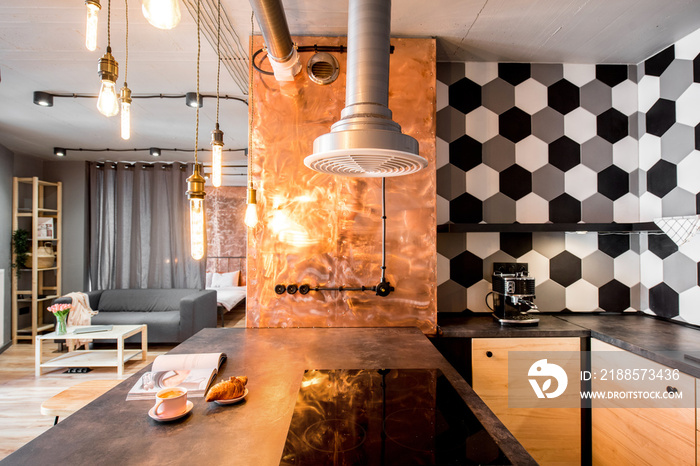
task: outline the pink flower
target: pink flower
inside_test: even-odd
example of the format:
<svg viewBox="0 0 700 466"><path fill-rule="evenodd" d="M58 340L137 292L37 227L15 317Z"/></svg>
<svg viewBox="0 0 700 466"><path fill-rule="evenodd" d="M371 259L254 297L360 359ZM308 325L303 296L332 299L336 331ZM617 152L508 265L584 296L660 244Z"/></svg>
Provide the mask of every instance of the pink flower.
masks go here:
<svg viewBox="0 0 700 466"><path fill-rule="evenodd" d="M53 314L60 313L64 313L65 310L66 314L71 308L71 304L55 304L46 309L50 312L55 313Z"/></svg>

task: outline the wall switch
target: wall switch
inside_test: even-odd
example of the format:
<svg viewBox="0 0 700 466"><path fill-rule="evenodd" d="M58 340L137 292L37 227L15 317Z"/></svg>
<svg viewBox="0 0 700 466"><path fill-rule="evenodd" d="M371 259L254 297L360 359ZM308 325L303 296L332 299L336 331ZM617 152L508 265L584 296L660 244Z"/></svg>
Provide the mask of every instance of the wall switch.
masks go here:
<svg viewBox="0 0 700 466"><path fill-rule="evenodd" d="M514 274L520 272L528 272L528 263L504 262L493 262L493 273L499 272L507 274Z"/></svg>

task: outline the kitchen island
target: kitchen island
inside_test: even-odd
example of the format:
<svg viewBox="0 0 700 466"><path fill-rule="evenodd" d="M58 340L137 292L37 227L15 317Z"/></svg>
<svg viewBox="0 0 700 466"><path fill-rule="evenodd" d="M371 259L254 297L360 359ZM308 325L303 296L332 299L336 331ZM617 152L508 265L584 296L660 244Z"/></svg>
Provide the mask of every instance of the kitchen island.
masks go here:
<svg viewBox="0 0 700 466"><path fill-rule="evenodd" d="M420 369L439 370L485 429L503 454L514 464L535 464L533 460L419 329L405 328L335 328L331 329L204 329L174 349L171 353L224 352L229 357L222 366L217 380L235 375L247 375L249 394L245 402L227 407L205 402L203 398L191 398L195 408L181 419L166 423L156 422L146 414L152 405L151 401L125 401L127 392L146 369L130 378L6 458L2 464L213 464L276 465L280 463L305 370L360 369Z"/></svg>

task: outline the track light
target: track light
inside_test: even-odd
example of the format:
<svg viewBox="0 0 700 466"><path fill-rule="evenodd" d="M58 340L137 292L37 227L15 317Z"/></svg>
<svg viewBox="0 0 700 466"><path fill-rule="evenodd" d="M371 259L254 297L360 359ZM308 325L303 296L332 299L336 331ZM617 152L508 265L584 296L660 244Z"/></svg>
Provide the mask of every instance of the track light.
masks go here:
<svg viewBox="0 0 700 466"><path fill-rule="evenodd" d="M161 155L161 151L159 148L155 147L151 147L149 150L150 155L155 157L159 157Z"/></svg>
<svg viewBox="0 0 700 466"><path fill-rule="evenodd" d="M186 105L193 108L200 107L200 109L203 105L203 96L200 94L198 99L196 92L189 92L185 94L186 101Z"/></svg>
<svg viewBox="0 0 700 466"><path fill-rule="evenodd" d="M34 104L46 107L53 107L53 95L49 93L41 91L35 91L33 94L33 102Z"/></svg>
<svg viewBox="0 0 700 466"><path fill-rule="evenodd" d="M85 0L85 4L87 8L86 35L86 48L90 51L96 50L97 33L98 17L98 13L101 8L99 0Z"/></svg>
<svg viewBox="0 0 700 466"><path fill-rule="evenodd" d="M54 155L61 157L67 156L66 155L66 148L54 147Z"/></svg>

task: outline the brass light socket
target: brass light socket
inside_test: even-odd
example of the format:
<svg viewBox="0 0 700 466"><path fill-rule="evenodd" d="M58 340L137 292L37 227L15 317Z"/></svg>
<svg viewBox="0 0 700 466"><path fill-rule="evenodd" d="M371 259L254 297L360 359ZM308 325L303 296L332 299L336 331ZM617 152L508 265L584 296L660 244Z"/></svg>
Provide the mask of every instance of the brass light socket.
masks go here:
<svg viewBox="0 0 700 466"><path fill-rule="evenodd" d="M251 187L247 189L247 204L257 204L256 194L256 190Z"/></svg>
<svg viewBox="0 0 700 466"><path fill-rule="evenodd" d="M99 0L85 0L85 4L88 5L92 5L96 7L97 7L98 10L102 8L101 7Z"/></svg>
<svg viewBox="0 0 700 466"><path fill-rule="evenodd" d="M101 80L105 80L115 82L118 78L118 64L115 59L111 53L111 47L107 47L106 53L99 59L98 66L98 74Z"/></svg>
<svg viewBox="0 0 700 466"><path fill-rule="evenodd" d="M131 95L131 91L127 86L125 82L124 87L121 88L120 93L120 99L122 103L124 103L131 104L132 100Z"/></svg>
<svg viewBox="0 0 700 466"><path fill-rule="evenodd" d="M223 131L219 130L218 123L216 129L211 132L211 144L214 145L219 145L223 146L224 144L223 139L223 135L224 135Z"/></svg>
<svg viewBox="0 0 700 466"><path fill-rule="evenodd" d="M188 191L186 192L188 199L204 199L205 195L205 184L206 180L201 173L201 164L198 163L194 165L193 174L187 178Z"/></svg>

